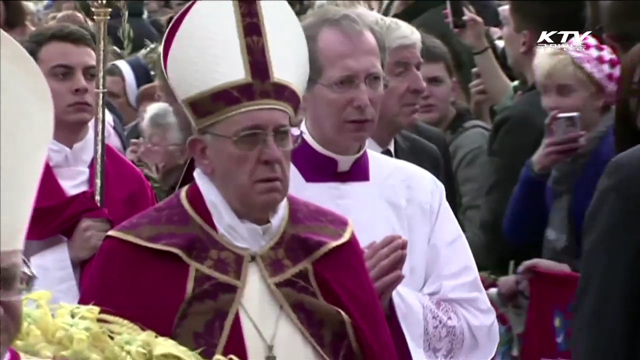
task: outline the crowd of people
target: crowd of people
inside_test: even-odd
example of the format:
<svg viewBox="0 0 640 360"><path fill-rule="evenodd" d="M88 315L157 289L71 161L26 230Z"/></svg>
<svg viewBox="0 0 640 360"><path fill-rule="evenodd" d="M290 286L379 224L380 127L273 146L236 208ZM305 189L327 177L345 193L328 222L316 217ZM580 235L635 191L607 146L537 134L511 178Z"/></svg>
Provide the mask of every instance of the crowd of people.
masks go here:
<svg viewBox="0 0 640 360"><path fill-rule="evenodd" d="M636 268L640 253L640 1L236 1L105 1L111 11L103 50L94 19L95 1L0 1L2 108L0 358L130 359L144 352L147 359L284 359L447 360L640 359L640 272ZM96 121L104 110L105 152L97 152ZM106 64L98 64L98 51L106 53ZM104 109L98 108L98 93L104 97Z"/></svg>

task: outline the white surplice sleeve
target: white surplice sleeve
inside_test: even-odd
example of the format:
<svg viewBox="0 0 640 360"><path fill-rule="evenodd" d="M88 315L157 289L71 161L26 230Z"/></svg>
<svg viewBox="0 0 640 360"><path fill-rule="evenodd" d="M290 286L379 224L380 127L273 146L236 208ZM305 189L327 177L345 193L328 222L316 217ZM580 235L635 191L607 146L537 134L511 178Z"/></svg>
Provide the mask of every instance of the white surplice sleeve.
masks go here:
<svg viewBox="0 0 640 360"><path fill-rule="evenodd" d="M420 359L433 360L488 360L492 358L497 348L499 336L496 314L490 303L483 287L468 243L455 217L446 200L444 186L438 182L428 190L421 186L419 191L428 197L417 195L407 202L410 229L408 257L405 267L406 280L396 290L393 295L393 302L414 360Z"/></svg>
<svg viewBox="0 0 640 360"><path fill-rule="evenodd" d="M53 296L51 302L53 304L65 303L70 304L77 304L79 297L79 291L77 279L79 273L78 269L73 266L70 258L67 239L59 235L55 237L47 240L43 240L35 243L40 243L51 242L56 244L39 251L30 257L31 266L37 277L34 287L34 291L42 290L51 292Z"/></svg>

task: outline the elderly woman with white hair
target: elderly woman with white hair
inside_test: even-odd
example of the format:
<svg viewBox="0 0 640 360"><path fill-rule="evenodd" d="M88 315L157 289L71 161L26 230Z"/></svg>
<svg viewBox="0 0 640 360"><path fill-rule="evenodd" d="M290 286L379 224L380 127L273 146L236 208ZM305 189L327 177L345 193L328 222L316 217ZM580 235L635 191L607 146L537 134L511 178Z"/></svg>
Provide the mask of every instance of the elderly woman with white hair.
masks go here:
<svg viewBox="0 0 640 360"><path fill-rule="evenodd" d="M170 105L163 102L156 102L147 107L140 121L139 127L143 138L136 140L132 140L126 155L142 169L147 177L153 183L158 199L163 199L174 192L182 175L185 162L188 158L185 145L190 133L189 129L182 129Z"/></svg>

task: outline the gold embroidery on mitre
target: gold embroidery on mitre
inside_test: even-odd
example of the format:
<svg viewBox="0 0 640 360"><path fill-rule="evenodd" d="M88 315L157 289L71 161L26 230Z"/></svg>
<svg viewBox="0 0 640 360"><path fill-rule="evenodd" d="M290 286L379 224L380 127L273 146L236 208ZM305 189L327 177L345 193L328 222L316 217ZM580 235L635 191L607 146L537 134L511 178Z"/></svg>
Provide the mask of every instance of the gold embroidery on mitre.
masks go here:
<svg viewBox="0 0 640 360"><path fill-rule="evenodd" d="M260 109L279 109L288 113L291 119L291 124L295 123L296 110L288 102L276 99L286 94L290 99L294 93L298 104L301 102L302 95L292 82L281 79L276 79L273 72L272 60L270 55L262 7L259 1L234 1L233 5L245 76L241 79L229 82L184 98L182 101L188 115L199 130L247 110ZM266 63L267 74L254 73L254 65L259 67ZM251 26L260 28L259 34L247 34L244 29ZM243 93L250 89L246 97L239 92L241 88ZM275 86L278 83L280 94L276 92ZM196 117L196 112L200 114Z"/></svg>

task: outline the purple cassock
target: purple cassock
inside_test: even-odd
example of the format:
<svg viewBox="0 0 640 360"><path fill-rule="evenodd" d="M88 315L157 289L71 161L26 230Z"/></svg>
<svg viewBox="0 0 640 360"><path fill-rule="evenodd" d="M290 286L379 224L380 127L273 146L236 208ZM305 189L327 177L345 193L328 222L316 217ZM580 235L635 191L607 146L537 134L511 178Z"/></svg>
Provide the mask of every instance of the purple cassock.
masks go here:
<svg viewBox="0 0 640 360"><path fill-rule="evenodd" d="M94 180L94 172L93 161L90 166L90 190L84 191L72 196L67 195L57 179L50 165L45 165L27 235L28 242L36 242L60 235L69 239L80 221L84 218L99 218L108 220L114 227L136 214L153 206L156 202L155 195L151 186L139 169L110 145L105 145L104 208L99 207L95 201L93 188Z"/></svg>
<svg viewBox="0 0 640 360"><path fill-rule="evenodd" d="M325 359L345 359L390 360L397 359L393 343L383 312L363 261L361 249L348 220L313 204L289 196L289 216L282 235L265 249L255 255L230 243L217 232L215 222L196 183L192 184L152 209L129 220L112 231L95 258L81 289L80 303L97 305L106 312L130 320L163 336L170 337L192 350L198 350L205 359L217 354L232 355L247 360L247 352L238 310L248 264L254 260L259 263L276 299L306 338Z"/></svg>

